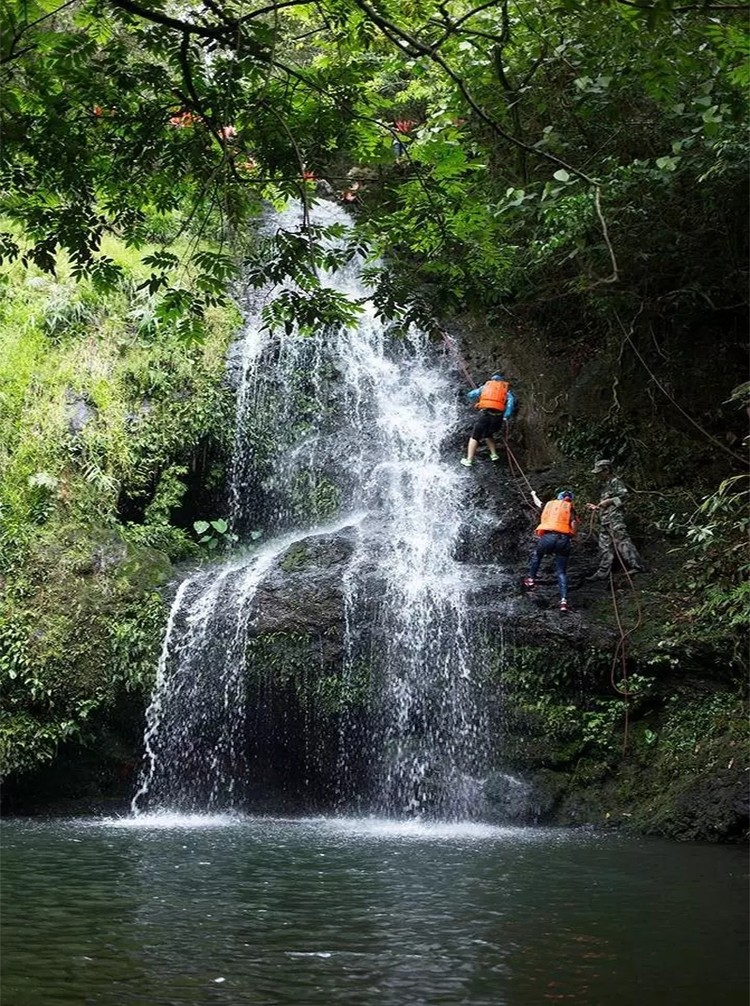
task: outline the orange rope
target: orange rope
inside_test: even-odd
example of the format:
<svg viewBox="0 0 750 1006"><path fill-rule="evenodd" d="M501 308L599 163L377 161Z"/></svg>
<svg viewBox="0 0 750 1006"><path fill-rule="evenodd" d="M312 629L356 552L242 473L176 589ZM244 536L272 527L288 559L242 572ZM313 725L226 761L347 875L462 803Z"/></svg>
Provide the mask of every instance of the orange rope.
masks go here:
<svg viewBox="0 0 750 1006"><path fill-rule="evenodd" d="M641 626L643 619L641 605L629 571L626 566L620 553L613 542L615 553L630 586L636 603L637 617L635 624L630 628L626 630L623 625L617 600L612 570L610 566L609 579L610 589L615 617L620 637L614 652L610 672L610 679L613 690L625 698L625 713L623 743L622 753L625 754L627 750L629 731L629 701L631 694L628 689L627 668L627 639ZM620 660L624 688L619 687L615 680L615 669ZM593 529L593 510L591 525Z"/></svg>

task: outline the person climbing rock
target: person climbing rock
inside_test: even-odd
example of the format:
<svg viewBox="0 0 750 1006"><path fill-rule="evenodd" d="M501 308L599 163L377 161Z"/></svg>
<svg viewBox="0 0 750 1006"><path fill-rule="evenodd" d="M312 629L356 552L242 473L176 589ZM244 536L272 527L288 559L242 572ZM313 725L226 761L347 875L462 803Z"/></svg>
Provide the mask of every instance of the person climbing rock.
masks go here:
<svg viewBox="0 0 750 1006"><path fill-rule="evenodd" d="M496 373L483 385L468 392L467 396L468 400L476 403L476 408L480 410L480 414L475 423L468 444L467 455L459 462L466 467L471 467L480 441L484 440L490 451L490 460L495 462L500 459L493 437L512 416L515 410L516 400L509 383L500 373Z"/></svg>
<svg viewBox="0 0 750 1006"><path fill-rule="evenodd" d="M569 609L567 597L568 590L567 567L572 541L577 529L577 519L573 504L574 494L568 489L557 494L556 499L548 502L542 507L542 502L535 492L531 494L534 504L542 511L540 521L535 531L539 539L530 563L529 574L523 581L523 587L528 590L533 590L536 586L536 577L540 566L545 556L554 554L556 574L560 593L560 611L566 613Z"/></svg>
<svg viewBox="0 0 750 1006"><path fill-rule="evenodd" d="M602 484L600 500L599 504L587 503L586 508L591 511L598 511L600 518L599 544L600 556L598 569L587 580L605 579L610 575L616 554L627 573L645 572L645 566L636 548L628 534L623 513L624 501L628 491L623 481L614 473L612 460L600 459L595 462L592 472L601 478Z"/></svg>

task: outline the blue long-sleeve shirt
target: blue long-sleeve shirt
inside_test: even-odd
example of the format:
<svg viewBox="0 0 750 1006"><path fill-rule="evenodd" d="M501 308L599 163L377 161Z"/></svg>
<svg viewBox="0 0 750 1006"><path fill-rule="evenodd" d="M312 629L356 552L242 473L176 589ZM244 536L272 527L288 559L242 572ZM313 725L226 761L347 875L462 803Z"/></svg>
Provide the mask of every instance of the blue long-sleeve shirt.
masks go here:
<svg viewBox="0 0 750 1006"><path fill-rule="evenodd" d="M510 419L514 413L516 404L516 398L512 390L508 389L506 404L503 414L503 419L506 420ZM466 393L467 399L471 402L475 402L479 399L484 384ZM505 378L500 379L505 380Z"/></svg>

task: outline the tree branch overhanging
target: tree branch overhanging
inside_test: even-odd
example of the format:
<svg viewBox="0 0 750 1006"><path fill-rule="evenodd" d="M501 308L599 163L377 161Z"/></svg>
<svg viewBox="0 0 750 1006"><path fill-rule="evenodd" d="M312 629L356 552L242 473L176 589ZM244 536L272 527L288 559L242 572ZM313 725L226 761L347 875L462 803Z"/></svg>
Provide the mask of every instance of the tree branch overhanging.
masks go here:
<svg viewBox="0 0 750 1006"><path fill-rule="evenodd" d="M226 44L229 38L227 26L221 27L211 27L181 20L143 6L135 0L110 0L112 6L147 21L171 28L182 33L190 34Z"/></svg>
<svg viewBox="0 0 750 1006"><path fill-rule="evenodd" d="M281 9L296 6L306 6L312 4L315 0L279 0L279 2L269 4L265 6L252 11L238 19L237 24L242 24L267 14L276 12Z"/></svg>
<svg viewBox="0 0 750 1006"><path fill-rule="evenodd" d="M354 0L355 5L361 9L384 33L390 39L398 39L399 48L411 55L416 54L427 57L437 64L457 87L465 101L478 117L496 134L511 144L524 150L528 153L547 161L592 185L596 184L594 179L555 155L519 140L500 126L479 104L468 89L464 80L437 51L435 46L428 45L409 32L387 19L377 11L365 0Z"/></svg>
<svg viewBox="0 0 750 1006"><path fill-rule="evenodd" d="M743 11L747 13L750 9L747 3L743 4L695 4L667 9L653 5L648 5L640 3L635 0L615 0L619 4L634 8L642 12L655 11L672 14L683 13L698 13L724 11Z"/></svg>
<svg viewBox="0 0 750 1006"><path fill-rule="evenodd" d="M66 0L60 6L30 22L23 24L18 31L14 33L9 45L8 52L0 58L0 65L6 64L32 50L34 46L28 46L21 50L16 51L15 47L20 41L25 33L34 27L46 20L55 16L67 8L80 1L78 0Z"/></svg>

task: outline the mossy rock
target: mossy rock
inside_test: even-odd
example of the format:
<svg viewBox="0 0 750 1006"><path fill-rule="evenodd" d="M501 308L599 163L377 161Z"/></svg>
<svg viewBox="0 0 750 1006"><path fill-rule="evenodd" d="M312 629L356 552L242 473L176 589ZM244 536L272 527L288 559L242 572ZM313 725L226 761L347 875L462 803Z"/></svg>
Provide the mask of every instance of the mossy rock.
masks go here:
<svg viewBox="0 0 750 1006"><path fill-rule="evenodd" d="M73 740L87 730L90 713L111 706L120 687L145 690L149 685L149 672L155 668L165 615L163 600L159 590L170 577L171 565L166 556L154 549L126 542L114 528L94 527L87 530L65 527L58 536L42 539L0 603L0 659L7 674L5 714L0 729L4 771L28 768L51 757L59 741Z"/></svg>
<svg viewBox="0 0 750 1006"><path fill-rule="evenodd" d="M309 567L313 561L306 543L301 542L291 545L287 550L279 563L280 568L286 573L297 572Z"/></svg>
<svg viewBox="0 0 750 1006"><path fill-rule="evenodd" d="M697 777L678 779L640 808L634 818L634 822L643 832L681 840L723 842L736 841L747 838L750 824L750 801L745 773L734 767Z"/></svg>
<svg viewBox="0 0 750 1006"><path fill-rule="evenodd" d="M118 578L128 584L131 589L138 591L144 591L164 586L169 580L172 574L172 565L168 557L162 552L150 547L134 545L128 542L125 555L117 572Z"/></svg>

